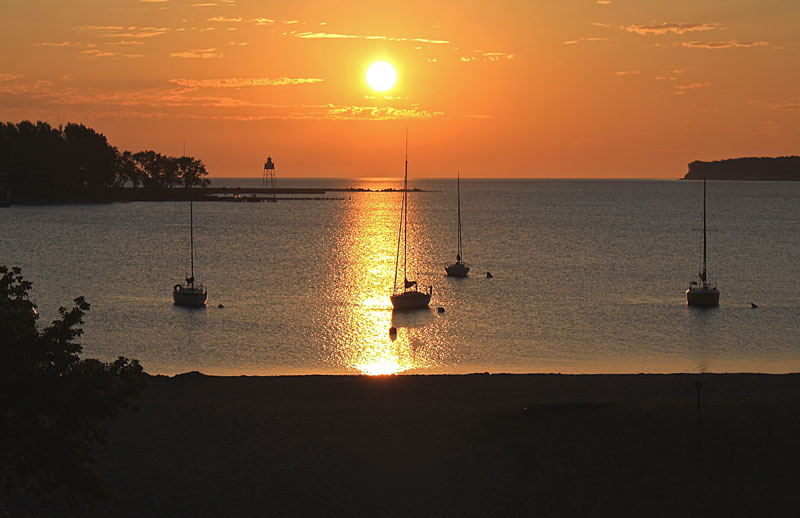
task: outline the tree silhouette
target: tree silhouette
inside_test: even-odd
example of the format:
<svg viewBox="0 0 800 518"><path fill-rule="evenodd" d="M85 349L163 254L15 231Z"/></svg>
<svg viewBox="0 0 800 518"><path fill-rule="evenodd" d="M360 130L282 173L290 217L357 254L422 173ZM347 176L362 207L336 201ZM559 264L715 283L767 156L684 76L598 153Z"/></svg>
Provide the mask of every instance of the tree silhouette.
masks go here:
<svg viewBox="0 0 800 518"><path fill-rule="evenodd" d="M44 122L23 121L19 123L0 123L0 188L9 188L16 199L37 200L103 199L113 189L131 186L157 190L195 186L206 187L209 183L206 169L201 161L192 157L169 157L148 149L134 153L119 150L109 144L105 136L82 124L68 123L65 127L54 128Z"/></svg>
<svg viewBox="0 0 800 518"><path fill-rule="evenodd" d="M0 515L4 514L3 502L14 502L14 498L24 496L49 499L50 503L70 507L93 507L107 497L107 490L97 474L90 469L92 444L104 441L108 433L101 423L117 416L120 410L130 406L130 399L138 394L143 382L142 369L138 363L121 357L110 363L78 357L83 347L74 341L82 334L80 326L90 305L81 297L76 298L72 309L59 308L59 318L42 331L38 330L36 307L27 297L32 283L24 280L19 268L0 267Z"/></svg>

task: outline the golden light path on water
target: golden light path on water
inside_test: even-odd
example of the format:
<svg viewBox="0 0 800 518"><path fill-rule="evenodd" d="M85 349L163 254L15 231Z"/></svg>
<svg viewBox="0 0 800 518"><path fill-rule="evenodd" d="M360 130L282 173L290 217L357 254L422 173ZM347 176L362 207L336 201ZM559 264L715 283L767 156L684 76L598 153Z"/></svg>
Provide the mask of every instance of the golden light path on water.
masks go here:
<svg viewBox="0 0 800 518"><path fill-rule="evenodd" d="M416 312L406 315L393 314L390 299L395 272L395 262L400 212L400 193L375 193L368 196L354 196L343 221L339 222L335 267L331 274L329 297L334 299L323 324L329 332L326 361L369 375L394 374L432 367L438 364L444 345L436 332L425 325L433 321L434 316L431 310ZM394 341L390 335L389 330L393 325L398 329ZM417 263L409 256L409 269ZM416 232L410 231L409 240Z"/></svg>

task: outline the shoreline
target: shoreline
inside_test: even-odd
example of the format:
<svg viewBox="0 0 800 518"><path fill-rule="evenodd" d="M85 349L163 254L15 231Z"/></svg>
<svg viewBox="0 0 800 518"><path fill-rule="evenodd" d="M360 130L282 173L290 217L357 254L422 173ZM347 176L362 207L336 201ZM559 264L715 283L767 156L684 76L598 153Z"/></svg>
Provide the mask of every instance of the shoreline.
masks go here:
<svg viewBox="0 0 800 518"><path fill-rule="evenodd" d="M190 372L171 377L150 375L136 412L126 412L112 424L108 444L98 449L98 471L117 491L103 516L294 516L317 515L370 516L633 515L751 515L797 509L796 466L800 458L800 375L796 374L552 374L211 376Z"/></svg>

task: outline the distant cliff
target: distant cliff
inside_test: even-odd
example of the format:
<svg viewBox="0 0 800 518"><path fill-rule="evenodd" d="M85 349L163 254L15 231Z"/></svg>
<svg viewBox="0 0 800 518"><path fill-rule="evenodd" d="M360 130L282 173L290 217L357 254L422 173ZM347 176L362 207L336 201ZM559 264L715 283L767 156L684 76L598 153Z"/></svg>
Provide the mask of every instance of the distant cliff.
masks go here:
<svg viewBox="0 0 800 518"><path fill-rule="evenodd" d="M702 179L706 177L710 180L761 180L784 181L800 181L800 156L776 157L775 158L759 157L738 158L707 162L701 161L694 161L689 164L689 170L683 179Z"/></svg>

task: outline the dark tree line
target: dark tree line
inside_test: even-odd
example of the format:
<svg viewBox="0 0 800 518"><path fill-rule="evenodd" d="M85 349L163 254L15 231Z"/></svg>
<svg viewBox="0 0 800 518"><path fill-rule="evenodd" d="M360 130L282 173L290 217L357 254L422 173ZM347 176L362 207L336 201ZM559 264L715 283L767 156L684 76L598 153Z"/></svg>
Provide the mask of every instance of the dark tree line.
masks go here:
<svg viewBox="0 0 800 518"><path fill-rule="evenodd" d="M201 160L190 157L169 157L153 151L121 152L109 143L104 135L81 124L69 123L63 127L53 128L48 123L23 121L19 123L0 123L0 188L9 188L15 197L31 199L56 199L94 197L101 198L111 190L128 186L155 189L165 189L179 187L208 186L207 172Z"/></svg>

